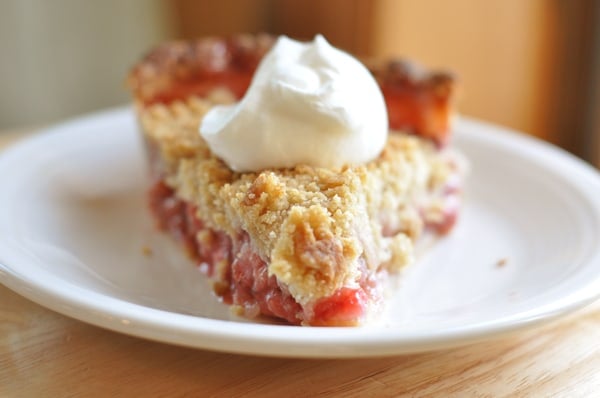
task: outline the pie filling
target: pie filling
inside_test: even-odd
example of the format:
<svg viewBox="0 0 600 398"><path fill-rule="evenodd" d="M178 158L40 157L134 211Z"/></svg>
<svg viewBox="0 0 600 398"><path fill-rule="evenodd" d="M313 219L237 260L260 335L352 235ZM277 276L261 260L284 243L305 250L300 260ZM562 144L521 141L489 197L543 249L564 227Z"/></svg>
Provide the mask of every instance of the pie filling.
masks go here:
<svg viewBox="0 0 600 398"><path fill-rule="evenodd" d="M367 313L368 308L381 300L381 293L378 289L374 273L367 268L363 261L361 268L361 276L357 287L344 287L336 291L329 297L324 297L303 306L296 301L284 286L280 285L274 275L269 275L267 264L254 249L247 233L242 231L236 236L230 236L223 232L208 227L199 219L194 205L177 197L176 192L160 179L154 183L149 191L149 200L150 208L159 228L168 232L185 247L187 252L200 268L202 272L212 279L215 293L226 303L236 305L245 317L254 317L261 315L282 319L292 324L329 325L353 325L360 321Z"/></svg>

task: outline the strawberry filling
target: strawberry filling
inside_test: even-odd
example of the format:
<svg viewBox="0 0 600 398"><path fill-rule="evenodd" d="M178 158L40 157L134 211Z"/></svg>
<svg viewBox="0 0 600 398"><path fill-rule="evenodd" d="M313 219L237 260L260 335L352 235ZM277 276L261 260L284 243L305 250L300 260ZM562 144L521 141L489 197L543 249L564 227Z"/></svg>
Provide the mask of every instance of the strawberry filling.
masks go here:
<svg viewBox="0 0 600 398"><path fill-rule="evenodd" d="M148 106L159 103L168 104L180 99L193 96L204 97L208 96L215 88L221 88L227 90L237 98L242 98L249 85L252 78L252 73L243 73L235 71L222 71L220 72L206 74L184 84L174 84L170 90L159 94L146 101L145 105Z"/></svg>
<svg viewBox="0 0 600 398"><path fill-rule="evenodd" d="M149 192L149 205L159 228L168 232L185 247L187 252L205 274L213 279L215 292L225 303L238 305L246 316L252 317L262 315L281 319L291 324L330 325L352 325L358 323L364 316L368 307L368 303L376 297L375 283L373 278L368 278L369 271L363 265L363 277L356 288L341 288L329 297L322 298L307 306L301 306L286 289L281 287L274 275L269 275L267 264L252 247L248 236L244 231L235 237L205 226L197 216L195 206L178 198L172 189L164 181L159 179L154 183Z"/></svg>
<svg viewBox="0 0 600 398"><path fill-rule="evenodd" d="M330 297L318 300L313 309L315 322L317 322L325 320L327 325L333 323L339 325L351 324L353 320L360 319L366 311L366 307L367 299L365 290L354 288L341 288Z"/></svg>

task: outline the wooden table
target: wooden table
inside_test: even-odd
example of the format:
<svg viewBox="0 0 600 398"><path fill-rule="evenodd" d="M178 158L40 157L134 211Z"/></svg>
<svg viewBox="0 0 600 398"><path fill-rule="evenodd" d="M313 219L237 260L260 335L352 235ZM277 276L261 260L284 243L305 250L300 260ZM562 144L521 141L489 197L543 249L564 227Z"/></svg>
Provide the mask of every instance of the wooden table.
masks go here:
<svg viewBox="0 0 600 398"><path fill-rule="evenodd" d="M123 396L132 397L225 396L293 397L298 396L385 396L566 397L600 397L600 302L546 325L491 341L444 351L371 359L317 360L279 359L217 353L152 342L115 333L71 319L46 309L23 298L0 285L0 397L58 397ZM0 147L19 138L23 134L0 134Z"/></svg>

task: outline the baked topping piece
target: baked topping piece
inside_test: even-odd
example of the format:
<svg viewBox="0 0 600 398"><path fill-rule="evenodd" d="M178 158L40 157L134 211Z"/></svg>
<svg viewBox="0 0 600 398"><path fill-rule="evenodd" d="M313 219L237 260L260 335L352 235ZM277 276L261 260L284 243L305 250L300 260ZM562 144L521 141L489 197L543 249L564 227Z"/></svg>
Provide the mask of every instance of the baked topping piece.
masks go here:
<svg viewBox="0 0 600 398"><path fill-rule="evenodd" d="M451 156L428 140L405 134L390 134L382 154L369 163L334 169L320 168L302 165L292 168L243 173L233 171L214 154L197 132L204 115L217 104L232 103L239 95L218 80L207 82L197 75L183 74L185 81L204 90L198 96L174 76L161 78L159 71L179 63L158 62L149 83L169 81L164 92L136 96L138 114L150 154L153 183L150 193L151 207L161 227L169 231L182 242L214 283L216 293L247 316L262 314L279 318L295 324L320 325L352 325L364 323L370 313L376 313L384 298L385 279L413 260L413 243L424 229L445 233L455 221L460 188L458 166ZM134 93L149 93L141 85L140 71L152 56L135 69L130 79ZM218 73L235 74L237 69L225 68ZM204 70L189 61L188 70ZM263 48L255 45L257 53ZM161 54L171 53L163 48Z"/></svg>

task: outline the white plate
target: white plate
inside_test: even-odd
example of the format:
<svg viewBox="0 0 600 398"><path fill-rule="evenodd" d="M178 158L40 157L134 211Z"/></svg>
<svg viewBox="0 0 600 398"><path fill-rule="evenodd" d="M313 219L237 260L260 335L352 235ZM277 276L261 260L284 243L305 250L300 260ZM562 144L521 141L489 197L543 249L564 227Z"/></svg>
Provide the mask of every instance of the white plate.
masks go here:
<svg viewBox="0 0 600 398"><path fill-rule="evenodd" d="M479 122L461 120L456 128L455 145L469 157L472 167L466 191L467 202L457 228L406 273L389 315L379 324L358 328L308 328L256 323L232 317L227 308L215 300L203 277L170 239L154 230L145 205L145 161L131 110L119 109L68 122L5 151L0 158L0 282L22 295L53 310L99 326L137 336L181 345L230 352L302 357L350 357L389 355L449 347L488 338L566 313L594 300L600 293L600 177L591 167L563 152L538 141ZM152 249L152 255L144 254L144 248Z"/></svg>

